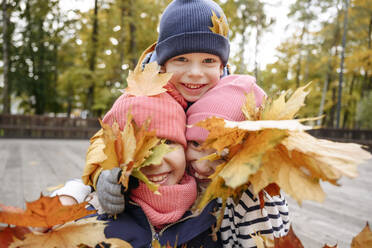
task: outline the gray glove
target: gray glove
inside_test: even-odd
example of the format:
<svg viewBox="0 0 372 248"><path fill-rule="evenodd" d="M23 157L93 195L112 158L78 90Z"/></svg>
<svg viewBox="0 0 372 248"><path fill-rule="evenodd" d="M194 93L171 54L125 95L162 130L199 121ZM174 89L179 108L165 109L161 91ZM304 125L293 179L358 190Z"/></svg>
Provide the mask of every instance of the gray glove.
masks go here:
<svg viewBox="0 0 372 248"><path fill-rule="evenodd" d="M112 215L120 213L124 211L125 205L125 201L124 196L121 192L121 184L118 183L120 168L114 168L110 170L103 170L100 175L98 179L96 189L97 187L97 194L99 202L101 206L105 212Z"/></svg>

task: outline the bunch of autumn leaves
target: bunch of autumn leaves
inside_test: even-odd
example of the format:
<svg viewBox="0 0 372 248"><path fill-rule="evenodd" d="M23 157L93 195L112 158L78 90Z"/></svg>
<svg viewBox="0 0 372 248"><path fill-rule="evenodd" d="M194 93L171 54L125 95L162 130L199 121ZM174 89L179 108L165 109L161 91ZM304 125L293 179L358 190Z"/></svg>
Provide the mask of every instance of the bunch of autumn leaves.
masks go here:
<svg viewBox="0 0 372 248"><path fill-rule="evenodd" d="M275 101L265 100L260 108L256 107L253 93L248 94L242 110L247 120L242 122L233 122L214 117L195 124L208 130L209 134L202 146L204 148L214 148L217 152L203 159L221 159L222 151L228 149L230 153L224 158L226 162L219 165L214 174L210 176L212 181L202 198L198 208L204 207L212 198L220 197L225 201L229 196L239 200L241 194L247 186L251 184L256 195L265 190L271 195L277 195L281 189L296 200L300 205L303 200L310 200L322 202L325 198L325 194L320 185L320 180L337 185L337 180L344 176L351 178L357 177L357 165L371 158L371 154L363 149L361 145L350 143L342 143L316 138L305 132L313 127L302 125L306 121L313 121L318 118L293 119L304 104L305 97L309 93L305 90L309 85L299 88L288 98L288 92L283 93Z"/></svg>

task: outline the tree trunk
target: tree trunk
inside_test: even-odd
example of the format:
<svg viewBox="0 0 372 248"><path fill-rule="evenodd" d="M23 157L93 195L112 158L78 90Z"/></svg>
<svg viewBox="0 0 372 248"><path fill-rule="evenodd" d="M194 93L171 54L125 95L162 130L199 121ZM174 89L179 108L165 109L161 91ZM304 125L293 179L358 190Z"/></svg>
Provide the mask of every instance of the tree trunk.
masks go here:
<svg viewBox="0 0 372 248"><path fill-rule="evenodd" d="M137 52L136 32L136 26L134 22L135 10L134 12L133 6L135 6L135 5L132 0L130 4L129 15L129 31L130 35L129 48L129 53L131 57L132 68L134 68L137 64L137 55L136 57Z"/></svg>
<svg viewBox="0 0 372 248"><path fill-rule="evenodd" d="M91 40L92 44L90 53L89 64L89 69L92 73L91 82L91 84L88 89L87 101L88 115L92 117L93 116L94 116L93 112L94 100L95 94L94 96L95 86L95 79L93 75L94 75L96 62L97 46L98 42L98 0L95 0L94 11L93 20L93 24Z"/></svg>
<svg viewBox="0 0 372 248"><path fill-rule="evenodd" d="M11 99L10 97L11 91L11 87L9 77L9 58L10 56L9 51L10 39L8 31L9 22L9 18L7 10L7 4L6 0L3 0L2 3L3 25L2 29L3 33L3 81L4 79L3 94L2 96L3 100L3 111L1 111L5 114L10 114Z"/></svg>
<svg viewBox="0 0 372 248"><path fill-rule="evenodd" d="M298 52L298 59L296 69L296 77L295 75L296 88L300 87L300 79L302 63L302 55L303 41L304 36L307 29L307 25L305 21L300 37L300 42Z"/></svg>
<svg viewBox="0 0 372 248"><path fill-rule="evenodd" d="M340 124L341 107L342 97L343 72L345 51L346 43L346 36L348 20L348 14L349 0L345 0L345 6L344 23L344 27L342 41L342 49L341 54L340 69L339 78L338 95L337 108L337 112L336 127L339 128Z"/></svg>
<svg viewBox="0 0 372 248"><path fill-rule="evenodd" d="M261 22L260 24L261 19L258 15L256 21L256 35L255 52L255 60L254 62L255 66L254 70L256 81L257 82L259 81L258 74L259 74L258 71L259 70L258 67L258 48L260 40L261 32Z"/></svg>
<svg viewBox="0 0 372 248"><path fill-rule="evenodd" d="M120 37L118 46L120 50L119 51L119 58L118 73L120 80L120 82L123 78L123 71L122 66L124 63L124 59L125 59L124 55L125 35L125 25L126 11L127 7L126 4L126 0L121 0L120 5L121 12L120 19L121 17L120 24L120 28L121 26L120 33Z"/></svg>

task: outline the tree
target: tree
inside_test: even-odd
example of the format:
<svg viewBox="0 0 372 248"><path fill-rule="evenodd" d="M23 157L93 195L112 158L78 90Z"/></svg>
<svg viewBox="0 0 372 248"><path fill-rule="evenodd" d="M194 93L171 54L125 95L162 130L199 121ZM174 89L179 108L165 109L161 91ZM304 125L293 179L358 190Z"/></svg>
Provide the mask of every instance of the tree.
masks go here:
<svg viewBox="0 0 372 248"><path fill-rule="evenodd" d="M8 5L6 0L2 0L2 21L3 25L2 29L3 39L3 43L2 47L3 53L3 90L2 94L3 98L3 113L8 114L10 113L10 102L11 104L10 95L10 87L11 89L9 78L9 61L10 53L9 49L10 41L10 37L8 29L9 25Z"/></svg>

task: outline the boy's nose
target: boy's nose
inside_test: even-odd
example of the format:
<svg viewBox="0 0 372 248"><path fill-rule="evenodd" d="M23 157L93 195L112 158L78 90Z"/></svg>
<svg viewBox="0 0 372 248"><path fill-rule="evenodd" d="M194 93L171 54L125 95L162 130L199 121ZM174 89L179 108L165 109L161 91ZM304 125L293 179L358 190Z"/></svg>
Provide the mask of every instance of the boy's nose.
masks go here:
<svg viewBox="0 0 372 248"><path fill-rule="evenodd" d="M189 69L189 74L192 76L200 76L202 74L201 69L199 64L195 63L191 64L191 65Z"/></svg>

